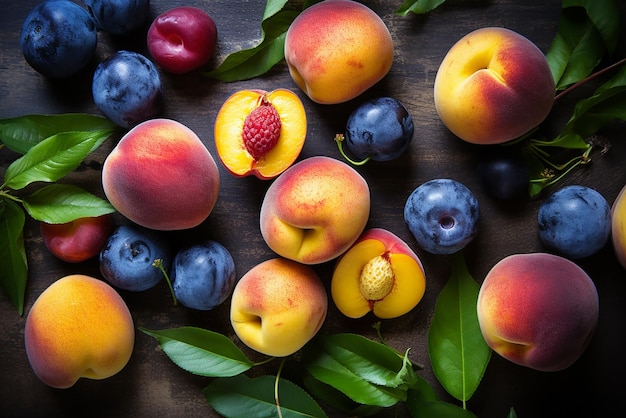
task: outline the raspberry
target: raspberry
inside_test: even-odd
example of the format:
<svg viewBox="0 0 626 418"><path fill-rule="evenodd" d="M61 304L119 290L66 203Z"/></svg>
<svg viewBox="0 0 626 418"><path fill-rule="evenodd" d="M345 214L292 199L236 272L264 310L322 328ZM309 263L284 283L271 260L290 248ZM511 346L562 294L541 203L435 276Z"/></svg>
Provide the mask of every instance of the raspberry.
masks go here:
<svg viewBox="0 0 626 418"><path fill-rule="evenodd" d="M257 160L269 152L276 144L280 136L281 128L281 122L279 114L276 110L269 102L263 101L260 106L254 109L245 119L242 133L244 145L253 158Z"/></svg>

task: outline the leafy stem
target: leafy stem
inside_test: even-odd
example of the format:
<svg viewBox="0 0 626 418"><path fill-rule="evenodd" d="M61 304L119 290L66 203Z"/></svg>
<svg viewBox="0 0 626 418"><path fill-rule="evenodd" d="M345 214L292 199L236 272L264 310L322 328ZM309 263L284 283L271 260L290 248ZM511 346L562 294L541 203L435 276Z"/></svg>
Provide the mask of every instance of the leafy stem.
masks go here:
<svg viewBox="0 0 626 418"><path fill-rule="evenodd" d="M280 405L279 394L279 384L280 376L284 366L287 357L283 357L280 364L275 378L274 391L274 397L277 409L277 411L279 418L282 418L282 413Z"/></svg>
<svg viewBox="0 0 626 418"><path fill-rule="evenodd" d="M176 298L170 278L163 265L162 259L155 259L152 264L152 265L160 270L164 276L169 288L170 292L172 296L174 306L175 305L177 305L177 298Z"/></svg>
<svg viewBox="0 0 626 418"><path fill-rule="evenodd" d="M622 58L622 59L602 69L595 72L581 80L573 84L556 95L554 101L555 103L561 99L561 98L577 88L587 83L592 80L605 74L617 68L626 63L626 58Z"/></svg>

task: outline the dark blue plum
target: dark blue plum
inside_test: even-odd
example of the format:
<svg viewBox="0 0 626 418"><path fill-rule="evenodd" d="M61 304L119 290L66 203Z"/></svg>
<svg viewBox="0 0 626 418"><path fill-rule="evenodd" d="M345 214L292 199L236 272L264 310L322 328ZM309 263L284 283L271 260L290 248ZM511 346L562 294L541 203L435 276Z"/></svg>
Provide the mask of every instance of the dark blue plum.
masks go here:
<svg viewBox="0 0 626 418"><path fill-rule="evenodd" d="M153 265L155 259L160 259L166 272L170 269L172 258L172 252L168 240L157 232L133 224L118 227L109 238L105 246L100 253L100 270L104 278L112 285L120 289L137 292L149 289L158 284L164 276L161 270Z"/></svg>
<svg viewBox="0 0 626 418"><path fill-rule="evenodd" d="M175 256L170 275L175 296L180 303L187 307L200 310L210 310L224 302L232 292L236 279L235 264L230 252L222 245L215 241L209 240L208 241L182 249Z"/></svg>
<svg viewBox="0 0 626 418"><path fill-rule="evenodd" d="M146 20L148 16L150 8L150 0L85 0L85 4L97 23L99 29L114 35L125 35L140 27Z"/></svg>
<svg viewBox="0 0 626 418"><path fill-rule="evenodd" d="M97 36L96 23L89 13L83 8L69 0L48 0L36 6L28 15L22 25L20 39L20 46L25 59L32 68L44 76L51 78L64 78L75 74L85 67L95 54L97 43Z"/></svg>
<svg viewBox="0 0 626 418"><path fill-rule="evenodd" d="M529 188L530 176L528 168L524 159L521 154L510 151L501 151L498 152L488 153L479 160L477 167L478 176L486 192L491 196L501 201L513 203L528 199L529 195Z"/></svg>
<svg viewBox="0 0 626 418"><path fill-rule="evenodd" d="M548 197L540 206L538 214L539 236L544 245L566 257L576 259L587 257L594 254L604 247L609 238L611 230L611 221L610 206L606 200L599 192L586 186L574 185L569 185L558 190Z"/></svg>
<svg viewBox="0 0 626 418"><path fill-rule="evenodd" d="M363 160L368 158L375 161L389 161L397 158L405 152L411 143L414 132L414 124L411 116L403 104L399 101L390 97L381 97L366 101L353 111L346 124L345 145L351 155L359 159Z"/></svg>
<svg viewBox="0 0 626 418"><path fill-rule="evenodd" d="M162 85L159 73L155 65L147 57L135 52L122 50L115 53L100 63L93 74L92 91L94 101L99 110L108 118L119 126L126 128L131 128L141 122L155 117L160 113L162 105Z"/></svg>
<svg viewBox="0 0 626 418"><path fill-rule="evenodd" d="M433 254L450 254L458 252L467 246L477 234L480 214L478 201L472 192L463 184L451 179L435 179L418 186L409 196L404 207L404 219L410 231L421 248Z"/></svg>

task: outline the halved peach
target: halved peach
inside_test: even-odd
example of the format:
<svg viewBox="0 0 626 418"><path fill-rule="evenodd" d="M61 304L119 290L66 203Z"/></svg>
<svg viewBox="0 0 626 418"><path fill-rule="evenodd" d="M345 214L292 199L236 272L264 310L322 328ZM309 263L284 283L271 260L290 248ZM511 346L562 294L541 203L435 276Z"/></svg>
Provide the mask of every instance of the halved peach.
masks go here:
<svg viewBox="0 0 626 418"><path fill-rule="evenodd" d="M260 90L241 90L230 96L221 107L216 119L214 131L217 153L225 168L236 177L243 177L253 175L261 179L273 179L292 165L299 155L306 139L307 123L305 109L299 97L289 89L277 89L271 92Z"/></svg>
<svg viewBox="0 0 626 418"><path fill-rule="evenodd" d="M404 241L390 231L380 228L373 228L364 232L356 242L338 261L333 272L331 283L331 296L338 309L345 315L351 318L359 318L371 311L377 317L383 319L395 318L407 313L415 307L423 297L425 290L425 276L422 264L418 257Z"/></svg>

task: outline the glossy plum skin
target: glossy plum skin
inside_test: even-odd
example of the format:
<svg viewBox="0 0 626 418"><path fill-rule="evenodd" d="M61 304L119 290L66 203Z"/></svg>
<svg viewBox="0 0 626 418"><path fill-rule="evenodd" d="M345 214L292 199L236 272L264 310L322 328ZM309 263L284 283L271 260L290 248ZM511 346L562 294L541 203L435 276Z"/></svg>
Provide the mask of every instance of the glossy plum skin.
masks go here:
<svg viewBox="0 0 626 418"><path fill-rule="evenodd" d="M68 0L50 0L39 4L28 15L22 25L20 37L20 46L25 59L32 68L44 76L51 78L64 78L73 75L85 67L94 55L97 44L97 36L96 23L87 11L75 3Z"/></svg>
<svg viewBox="0 0 626 418"><path fill-rule="evenodd" d="M109 119L123 128L130 128L141 122L155 117L160 113L162 106L162 85L159 73L155 65L147 57L135 52L122 50L115 53L100 63L94 72L92 84L92 92L94 101L99 110Z"/></svg>
<svg viewBox="0 0 626 418"><path fill-rule="evenodd" d="M217 27L210 15L200 8L188 6L181 6L169 10L158 16L151 24L147 34L147 46L153 60L165 71L176 74L181 74L189 72L206 64L214 54L217 44Z"/></svg>
<svg viewBox="0 0 626 418"><path fill-rule="evenodd" d="M99 29L114 35L125 35L138 28L146 21L150 10L150 0L85 0L85 4L96 22Z"/></svg>
<svg viewBox="0 0 626 418"><path fill-rule="evenodd" d="M210 310L223 303L231 293L236 280L236 274L234 261L229 251L221 244L212 240L181 249L175 256L172 264L170 276L175 297L182 305L193 309L204 310Z"/></svg>
<svg viewBox="0 0 626 418"><path fill-rule="evenodd" d="M557 190L542 203L538 212L539 235L543 244L568 258L577 259L587 257L597 252L605 246L609 239L611 230L611 211L610 206L604 197L597 191L588 187L579 185L570 185Z"/></svg>
<svg viewBox="0 0 626 418"><path fill-rule="evenodd" d="M395 159L404 153L411 143L414 132L414 124L411 116L403 104L394 98L388 97L380 97L366 101L354 110L348 119L346 127L345 144L351 154L360 159L369 158L376 161L387 161Z"/></svg>
<svg viewBox="0 0 626 418"><path fill-rule="evenodd" d="M148 290L158 284L163 278L163 272L152 264L156 259L160 259L165 270L169 270L172 260L172 252L168 241L165 236L154 231L132 224L119 226L110 237L100 254L100 271L105 279L112 285L120 289L136 292Z"/></svg>
<svg viewBox="0 0 626 418"><path fill-rule="evenodd" d="M451 254L459 251L469 244L478 233L480 212L478 201L475 196L466 186L459 182L451 179L434 179L420 185L410 194L405 204L404 213L404 219L410 231L421 248L433 254Z"/></svg>

